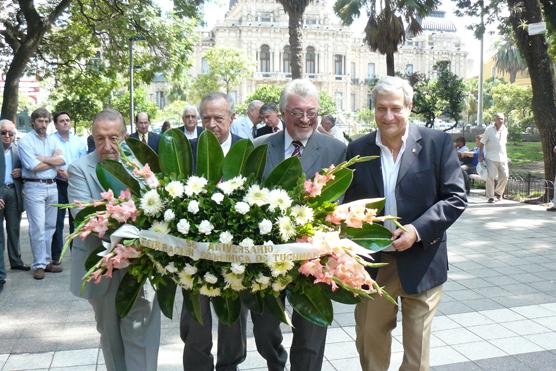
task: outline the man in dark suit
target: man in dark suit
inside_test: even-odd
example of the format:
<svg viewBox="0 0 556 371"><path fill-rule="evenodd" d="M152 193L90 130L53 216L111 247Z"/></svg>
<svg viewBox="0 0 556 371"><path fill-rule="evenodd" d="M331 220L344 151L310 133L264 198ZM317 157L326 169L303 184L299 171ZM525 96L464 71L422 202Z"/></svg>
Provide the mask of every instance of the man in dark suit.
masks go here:
<svg viewBox="0 0 556 371"><path fill-rule="evenodd" d="M281 94L280 107L285 124L285 130L273 134L260 137L255 140L255 146L268 144L267 158L264 174L265 178L283 159L295 156L299 157L304 171L307 177L312 177L323 168L343 162L345 158L346 146L338 140L316 131L319 104L318 91L310 81L297 79L287 84ZM293 330L293 338L290 357L291 371L316 371L322 368L327 328L315 325L306 320L294 311L292 316ZM251 313L254 326L254 331L257 348L266 361L269 370L283 370L287 359L287 354L281 344L282 336L279 326L279 322L271 313L265 312L261 314Z"/></svg>
<svg viewBox="0 0 556 371"><path fill-rule="evenodd" d="M210 306L210 297L201 296L200 301L203 324L199 324L183 304L180 321L180 336L185 344L183 354L183 363L184 371L210 371L214 369L214 361L211 353L212 343L212 318ZM202 98L199 109L203 126L206 130L211 131L217 138L225 155L230 151L231 145L241 139L241 138L230 133L230 127L235 115L233 101L228 95L221 93L211 93ZM242 335L245 331L246 324L244 314L232 325L218 324L218 342L216 370L237 370L237 366L246 359L246 341ZM193 139L191 143L193 155L196 159L197 139Z"/></svg>
<svg viewBox="0 0 556 371"><path fill-rule="evenodd" d="M267 103L260 107L259 114L261 119L265 125L257 130L256 137L277 132L282 130L283 126L281 121L279 115L278 109L274 103Z"/></svg>
<svg viewBox="0 0 556 371"><path fill-rule="evenodd" d="M447 264L446 230L463 212L467 204L463 180L457 156L449 136L445 133L407 124L412 105L413 90L407 81L397 77L388 76L379 81L372 92L378 130L353 141L348 147L347 159L357 156L380 155L380 159L355 165L354 179L344 198L345 202L367 198L386 197L385 214L398 216L403 228L397 228L392 224L384 223L393 233L392 246L377 254L375 260L389 264L372 272L377 282L401 303L403 332L404 358L400 370L427 370L429 365L429 345L432 320L440 300L443 284L447 279ZM396 326L397 307L382 298L360 302L356 307L356 343L363 370L387 370L390 362L391 342L391 332Z"/></svg>
<svg viewBox="0 0 556 371"><path fill-rule="evenodd" d="M157 134L149 130L150 122L148 114L145 112L141 112L136 115L135 119L137 128L137 131L129 135L133 138L138 139L149 146L156 152L158 152L158 147L160 136Z"/></svg>
<svg viewBox="0 0 556 371"><path fill-rule="evenodd" d="M192 105L187 105L184 110L182 116L182 121L184 125L178 128L183 131L187 139L192 140L198 138L202 131L204 130L203 127L197 125L198 121L198 113L196 107Z"/></svg>

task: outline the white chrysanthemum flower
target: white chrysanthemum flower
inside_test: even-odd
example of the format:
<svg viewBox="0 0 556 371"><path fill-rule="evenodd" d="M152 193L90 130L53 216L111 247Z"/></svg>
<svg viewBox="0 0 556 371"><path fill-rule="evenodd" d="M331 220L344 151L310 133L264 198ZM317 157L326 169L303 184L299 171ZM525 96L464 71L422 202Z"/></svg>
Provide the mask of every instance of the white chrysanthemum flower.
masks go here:
<svg viewBox="0 0 556 371"><path fill-rule="evenodd" d="M260 291L267 287L265 287L262 285L254 281L251 284L251 291L254 292Z"/></svg>
<svg viewBox="0 0 556 371"><path fill-rule="evenodd" d="M187 263L186 263L182 271L183 272L188 275L192 276L196 274L198 270L197 267L194 266Z"/></svg>
<svg viewBox="0 0 556 371"><path fill-rule="evenodd" d="M250 238L244 238L239 244L239 246L246 247L253 247L254 245L254 241Z"/></svg>
<svg viewBox="0 0 556 371"><path fill-rule="evenodd" d="M169 232L169 230L168 223L165 222L155 221L148 230L158 233L164 234L168 234Z"/></svg>
<svg viewBox="0 0 556 371"><path fill-rule="evenodd" d="M242 275L238 275L231 273L225 273L224 275L224 279L227 285L231 288L236 291L240 291L245 288L243 285L243 277Z"/></svg>
<svg viewBox="0 0 556 371"><path fill-rule="evenodd" d="M189 233L190 227L190 223L185 219L180 219L177 225L177 228L178 232L184 235L186 235Z"/></svg>
<svg viewBox="0 0 556 371"><path fill-rule="evenodd" d="M145 193L142 197L140 202L140 206L144 213L149 216L153 216L160 212L164 205L162 200L160 196L157 191L153 189Z"/></svg>
<svg viewBox="0 0 556 371"><path fill-rule="evenodd" d="M286 191L279 189L275 189L270 191L269 200L269 209L272 210L278 208L282 211L286 211L291 205L292 201Z"/></svg>
<svg viewBox="0 0 556 371"><path fill-rule="evenodd" d="M280 292L284 290L286 288L287 284L285 284L279 281L274 281L271 286L273 290L273 291Z"/></svg>
<svg viewBox="0 0 556 371"><path fill-rule="evenodd" d="M291 238L295 236L296 232L294 225L289 217L285 216L283 216L278 218L277 222L279 230L280 236L283 242L288 242Z"/></svg>
<svg viewBox="0 0 556 371"><path fill-rule="evenodd" d="M271 262L267 264L271 270L271 274L273 277L277 277L285 274L289 272L294 266L294 262L292 261L285 261L281 262Z"/></svg>
<svg viewBox="0 0 556 371"><path fill-rule="evenodd" d="M267 188L260 188L257 184L250 186L243 200L251 205L255 205L262 206L267 204L270 202L269 197L270 193Z"/></svg>
<svg viewBox="0 0 556 371"><path fill-rule="evenodd" d="M242 176L237 176L227 181L219 183L217 186L225 195L229 195L231 194L236 190L242 187L246 180L246 178Z"/></svg>
<svg viewBox="0 0 556 371"><path fill-rule="evenodd" d="M169 194L172 198L181 198L184 193L184 187L182 183L178 181L172 181L166 185L165 189Z"/></svg>
<svg viewBox="0 0 556 371"><path fill-rule="evenodd" d="M303 225L312 221L314 216L313 209L307 206L295 205L290 210L290 214L292 218L297 225Z"/></svg>
<svg viewBox="0 0 556 371"><path fill-rule="evenodd" d="M215 284L218 280L218 278L216 276L209 272L206 272L204 276L203 277L204 281L208 282L206 283Z"/></svg>
<svg viewBox="0 0 556 371"><path fill-rule="evenodd" d="M205 285L204 285L200 287L199 293L202 295L204 295L208 297L216 297L221 295L221 291L220 288L216 287L215 288L211 288Z"/></svg>
<svg viewBox="0 0 556 371"><path fill-rule="evenodd" d="M273 246L274 244L275 243L271 240L268 240L264 242L263 245L268 246Z"/></svg>
<svg viewBox="0 0 556 371"><path fill-rule="evenodd" d="M189 212L195 215L196 214L199 212L199 205L198 201L194 200L191 200L188 204L188 212Z"/></svg>
<svg viewBox="0 0 556 371"><path fill-rule="evenodd" d="M235 177L234 177L228 181L232 186L235 189L233 190L243 187L247 179L244 177L240 175Z"/></svg>
<svg viewBox="0 0 556 371"><path fill-rule="evenodd" d="M270 233L272 230L272 223L271 221L267 219L263 219L258 225L261 236L262 235Z"/></svg>
<svg viewBox="0 0 556 371"><path fill-rule="evenodd" d="M218 192L219 193L215 193L211 196L211 200L215 202L217 204L221 204L224 198L224 196L223 194Z"/></svg>
<svg viewBox="0 0 556 371"><path fill-rule="evenodd" d="M259 273L257 277L255 279L256 282L262 285L269 285L270 283L270 277L263 275L265 274Z"/></svg>
<svg viewBox="0 0 556 371"><path fill-rule="evenodd" d="M245 202L239 202L235 204L234 209L239 213L243 215L249 212L250 208L249 204Z"/></svg>
<svg viewBox="0 0 556 371"><path fill-rule="evenodd" d="M167 209L164 213L164 220L167 222L169 222L175 219L175 214L173 210L169 209Z"/></svg>
<svg viewBox="0 0 556 371"><path fill-rule="evenodd" d="M231 272L237 275L242 275L245 271L246 268L245 265L237 263L232 263L230 268Z"/></svg>
<svg viewBox="0 0 556 371"><path fill-rule="evenodd" d="M178 273L179 279L179 285L184 289L189 290L193 288L193 281L194 281L192 276L187 274L183 271Z"/></svg>
<svg viewBox="0 0 556 371"><path fill-rule="evenodd" d="M219 241L224 244L227 244L232 243L233 239L233 235L228 231L223 231L225 232L221 232L219 236Z"/></svg>
<svg viewBox="0 0 556 371"><path fill-rule="evenodd" d="M208 182L204 177L202 177L192 176L188 178L185 188L185 193L189 196L195 195L206 192L205 188Z"/></svg>
<svg viewBox="0 0 556 371"><path fill-rule="evenodd" d="M178 271L177 266L176 268L173 261L167 265L165 266L165 270L170 273L176 273Z"/></svg>
<svg viewBox="0 0 556 371"><path fill-rule="evenodd" d="M214 228L214 226L207 220L203 220L199 225L198 229L200 233L207 235L211 234L211 233Z"/></svg>

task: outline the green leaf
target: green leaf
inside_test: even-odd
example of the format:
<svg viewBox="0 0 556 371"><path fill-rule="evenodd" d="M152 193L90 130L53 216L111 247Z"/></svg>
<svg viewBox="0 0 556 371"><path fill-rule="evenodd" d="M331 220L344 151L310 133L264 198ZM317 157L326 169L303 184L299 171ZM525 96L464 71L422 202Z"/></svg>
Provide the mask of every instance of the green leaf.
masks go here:
<svg viewBox="0 0 556 371"><path fill-rule="evenodd" d="M385 198L372 198L374 199L369 199L369 202L365 203L366 208L373 209L377 209L379 213L380 212L384 209L385 203Z"/></svg>
<svg viewBox="0 0 556 371"><path fill-rule="evenodd" d="M161 172L167 176L173 175L181 179L189 177L192 173L193 165L193 157L190 143L183 132L180 129L176 128L165 131L160 137L158 153L159 152L158 160Z"/></svg>
<svg viewBox="0 0 556 371"><path fill-rule="evenodd" d="M266 162L267 153L267 149L268 145L264 144L255 148L248 156L246 164L241 173L243 176L248 177L252 176L256 180L260 182L263 176Z"/></svg>
<svg viewBox="0 0 556 371"><path fill-rule="evenodd" d="M381 251L390 246L392 242L391 239L392 233L382 225L378 224L363 224L363 228L353 228L342 225L341 234L356 243L366 248L375 252Z"/></svg>
<svg viewBox="0 0 556 371"><path fill-rule="evenodd" d="M280 297L276 297L272 295L268 295L264 297L264 305L265 309L269 310L272 315L273 315L281 321L291 327L293 326L290 318L288 314L285 309L284 303Z"/></svg>
<svg viewBox="0 0 556 371"><path fill-rule="evenodd" d="M230 150L224 159L222 170L223 174L223 180L225 181L230 179L241 174L244 170L246 166L248 157L253 150L253 145L251 141L247 139L243 139L233 144Z"/></svg>
<svg viewBox="0 0 556 371"><path fill-rule="evenodd" d="M140 196L140 186L137 180L125 169L121 163L113 160L104 160L97 164L96 169L97 176L101 185L107 190L111 188L115 195L119 195L123 191L129 188L132 194L138 197Z"/></svg>
<svg viewBox="0 0 556 371"><path fill-rule="evenodd" d="M74 221L74 225L77 226L81 224L87 216L92 214L98 211L104 210L106 208L103 206L87 206L79 211L77 215L75 216Z"/></svg>
<svg viewBox="0 0 556 371"><path fill-rule="evenodd" d="M345 289L339 286L337 288L335 291L332 291L331 286L326 284L319 284L321 289L325 296L334 301L346 304L356 304L360 302L360 298L356 296L352 293Z"/></svg>
<svg viewBox="0 0 556 371"><path fill-rule="evenodd" d="M217 183L222 177L222 168L224 160L224 155L222 149L218 140L214 134L208 130L204 130L198 138L197 147L197 164L196 171L198 176L203 176L210 182Z"/></svg>
<svg viewBox="0 0 556 371"><path fill-rule="evenodd" d="M182 290L183 298L183 304L189 312L196 320L199 324L203 325L203 320L201 312L200 303L200 294L197 292L193 292L190 290Z"/></svg>
<svg viewBox="0 0 556 371"><path fill-rule="evenodd" d="M348 188L353 178L353 170L349 169L341 169L335 174L335 178L327 183L323 188L320 195L315 199L319 202L332 202L336 200L342 196Z"/></svg>
<svg viewBox="0 0 556 371"><path fill-rule="evenodd" d="M157 293L157 298L161 311L167 318L172 319L173 313L173 308L177 286L170 276L163 276L161 280L155 288Z"/></svg>
<svg viewBox="0 0 556 371"><path fill-rule="evenodd" d="M158 156L154 150L149 146L141 141L135 138L127 137L125 141L129 147L129 151L123 146L124 153L129 156L132 155L142 164L149 164L150 169L155 173L162 171L160 169Z"/></svg>
<svg viewBox="0 0 556 371"><path fill-rule="evenodd" d="M105 248L101 245L92 251L88 257L85 262L85 270L88 271L94 266L98 263L98 261L102 259L102 256L98 256L98 252L99 253L105 250Z"/></svg>
<svg viewBox="0 0 556 371"><path fill-rule="evenodd" d="M145 282L146 278L141 281L137 281L135 277L128 272L124 276L121 281L116 294L115 305L116 303L116 310L120 318L124 318L129 312L131 308L135 302L138 295Z"/></svg>
<svg viewBox="0 0 556 371"><path fill-rule="evenodd" d="M245 306L251 311L260 314L263 312L264 306L264 301L261 295L255 293L251 293L246 290L245 291L241 293L241 300L244 306Z"/></svg>
<svg viewBox="0 0 556 371"><path fill-rule="evenodd" d="M288 291L287 296L290 303L294 309L305 319L319 326L325 327L331 325L333 318L333 309L331 301L328 297L324 295L319 286L311 283L303 286L303 291Z"/></svg>
<svg viewBox="0 0 556 371"><path fill-rule="evenodd" d="M264 187L274 187L279 186L286 190L291 190L296 187L300 178L303 178L303 170L299 157L293 156L283 161L274 168L263 183Z"/></svg>
<svg viewBox="0 0 556 371"><path fill-rule="evenodd" d="M232 299L220 296L212 298L213 307L218 317L221 322L227 325L231 325L235 323L240 315L241 309L241 302L239 297Z"/></svg>

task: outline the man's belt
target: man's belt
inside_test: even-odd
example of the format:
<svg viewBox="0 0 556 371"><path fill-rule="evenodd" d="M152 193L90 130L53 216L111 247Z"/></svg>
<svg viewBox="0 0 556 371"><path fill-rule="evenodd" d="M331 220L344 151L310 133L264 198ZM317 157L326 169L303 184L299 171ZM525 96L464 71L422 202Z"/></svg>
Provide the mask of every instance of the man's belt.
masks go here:
<svg viewBox="0 0 556 371"><path fill-rule="evenodd" d="M41 179L27 178L23 178L24 182L34 182L46 184L53 184L55 183L55 179Z"/></svg>

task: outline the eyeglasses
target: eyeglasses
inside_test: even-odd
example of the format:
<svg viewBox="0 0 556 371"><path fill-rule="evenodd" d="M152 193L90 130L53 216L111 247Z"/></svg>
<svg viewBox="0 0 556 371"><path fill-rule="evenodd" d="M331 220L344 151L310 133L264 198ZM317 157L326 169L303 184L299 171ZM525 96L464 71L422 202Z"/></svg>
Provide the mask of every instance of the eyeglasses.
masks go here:
<svg viewBox="0 0 556 371"><path fill-rule="evenodd" d="M194 115L185 115L182 117L189 119L195 119L198 117Z"/></svg>
<svg viewBox="0 0 556 371"><path fill-rule="evenodd" d="M308 111L306 112L294 110L293 111L287 110L286 111L293 116L298 119L302 119L305 115L308 119L313 119L317 117L318 115L318 111Z"/></svg>
<svg viewBox="0 0 556 371"><path fill-rule="evenodd" d="M3 136L9 135L7 136L11 137L14 137L15 135L15 133L10 131L0 131L0 135Z"/></svg>

